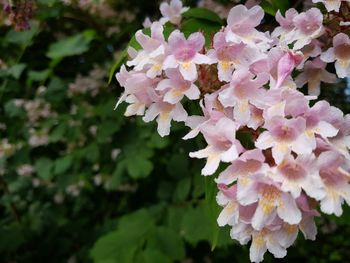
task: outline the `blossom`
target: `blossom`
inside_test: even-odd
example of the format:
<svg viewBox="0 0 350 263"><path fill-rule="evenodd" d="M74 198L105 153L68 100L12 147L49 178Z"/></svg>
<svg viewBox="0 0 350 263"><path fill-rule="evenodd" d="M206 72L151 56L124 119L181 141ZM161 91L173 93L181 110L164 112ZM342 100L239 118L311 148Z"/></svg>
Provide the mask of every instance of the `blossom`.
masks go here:
<svg viewBox="0 0 350 263"><path fill-rule="evenodd" d="M338 153L331 151L327 151L320 154L318 160L320 168L320 175L324 183L326 191L326 195L321 201L321 209L324 213L331 214L333 213L338 216L342 215L342 210L341 206L345 200L350 206L350 191L349 178L350 174L344 168L346 165L346 161L342 155Z"/></svg>
<svg viewBox="0 0 350 263"><path fill-rule="evenodd" d="M249 45L253 47L258 47L264 49L268 48L271 41L267 38L265 34L255 29L261 22L264 16L264 11L260 6L256 5L249 9L243 5L237 5L230 10L227 20L226 37L226 41L237 42L242 42Z"/></svg>
<svg viewBox="0 0 350 263"><path fill-rule="evenodd" d="M254 80L253 76L249 71L243 70L233 72L232 79L228 87L222 90L219 95L219 99L223 106L228 107L233 107L234 118L240 123L245 124L250 120L251 114L249 104L259 107L259 102L264 94L265 90L260 88L268 81L268 75L264 74L259 74Z"/></svg>
<svg viewBox="0 0 350 263"><path fill-rule="evenodd" d="M320 93L320 86L321 82L330 83L335 83L336 81L336 76L325 69L326 65L325 61L324 63L319 57L311 61L307 61L305 64L303 72L295 79L296 84L300 87L307 83L308 85L308 94L318 96Z"/></svg>
<svg viewBox="0 0 350 263"><path fill-rule="evenodd" d="M210 64L211 60L206 56L199 53L202 49L205 41L204 37L201 33L197 32L190 35L186 41L186 39L183 33L178 30L174 30L170 35L168 41L171 54L167 56L164 62L164 69L173 68L179 68L180 71L184 79L189 81L193 81L197 79L197 73L196 64Z"/></svg>
<svg viewBox="0 0 350 263"><path fill-rule="evenodd" d="M306 127L306 122L304 118L299 117L292 119L286 119L279 116L275 116L265 122L265 126L267 130L260 135L255 144L257 148L264 150L267 149L272 148L272 155L276 163L280 164L287 155L292 151L298 154L309 154L313 151L313 146L309 143L305 145L304 135L302 136L305 131Z"/></svg>
<svg viewBox="0 0 350 263"><path fill-rule="evenodd" d="M293 18L293 22L295 26L294 38L296 41L294 44L293 49L296 50L303 48L306 45L310 43L314 39L320 36L324 33L324 29L322 24L323 20L323 16L319 9L315 8L312 8L307 11L302 13Z"/></svg>
<svg viewBox="0 0 350 263"><path fill-rule="evenodd" d="M223 117L214 125L208 123L202 126L202 132L208 145L205 149L200 150L196 152L191 152L189 157L196 158L208 158L205 166L202 170L202 175L210 175L214 173L217 169L221 161L225 162L229 162L235 160L238 156L241 147L239 143L235 137L236 125L233 121L227 118Z"/></svg>
<svg viewBox="0 0 350 263"><path fill-rule="evenodd" d="M237 43L226 42L226 34L223 32L219 32L215 34L213 41L213 45L214 49L208 51L208 55L214 62L218 63L218 77L220 81L224 81L229 82L231 79L233 70L237 68L242 67L242 64L246 64L244 56L241 55L246 45L243 42Z"/></svg>
<svg viewBox="0 0 350 263"><path fill-rule="evenodd" d="M181 22L181 18L182 20L181 14L185 12L190 8L188 7L183 7L182 1L178 0L171 0L169 5L167 2L162 2L160 6L160 11L163 16L160 20L161 23L164 24L169 21L174 24L179 25Z"/></svg>
<svg viewBox="0 0 350 263"><path fill-rule="evenodd" d="M160 74L163 66L163 61L165 57L166 51L166 46L163 34L163 26L158 22L154 22L151 26L151 36L146 35L140 30L136 32L135 37L138 43L141 45L142 49L138 52L132 48L129 48L129 53L133 58L132 60L127 62L127 66L135 66L134 69L136 71L141 71L146 67L147 71L146 75L151 78L153 78Z"/></svg>
<svg viewBox="0 0 350 263"><path fill-rule="evenodd" d="M157 86L156 90L163 91L165 92L164 97L164 101L173 104L175 104L180 101L185 96L192 100L198 99L200 95L200 91L196 85L190 81L184 80L180 72L176 69L168 69L166 72L168 79L164 79L159 82Z"/></svg>
<svg viewBox="0 0 350 263"><path fill-rule="evenodd" d="M169 135L170 132L171 120L180 121L185 121L187 117L187 113L183 107L180 103L174 104L170 104L165 102L156 102L149 106L143 118L144 122L149 122L153 120L157 117L158 128L157 129L160 136L164 136Z"/></svg>
<svg viewBox="0 0 350 263"><path fill-rule="evenodd" d="M350 37L343 33L338 33L333 39L333 47L329 48L325 53L321 54L321 58L323 61L328 63L336 61L335 66L338 77L342 78L349 77L350 75Z"/></svg>

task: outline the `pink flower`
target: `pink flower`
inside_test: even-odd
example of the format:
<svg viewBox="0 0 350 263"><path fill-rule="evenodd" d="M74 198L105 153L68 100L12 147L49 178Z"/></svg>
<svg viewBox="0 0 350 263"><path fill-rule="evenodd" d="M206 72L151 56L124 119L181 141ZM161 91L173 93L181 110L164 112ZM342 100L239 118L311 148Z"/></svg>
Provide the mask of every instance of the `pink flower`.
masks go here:
<svg viewBox="0 0 350 263"><path fill-rule="evenodd" d="M350 76L350 37L343 33L338 33L333 39L333 47L328 49L328 50L320 56L323 61L328 63L336 61L335 64L336 71L339 78L343 78L348 77Z"/></svg>
<svg viewBox="0 0 350 263"><path fill-rule="evenodd" d="M314 39L320 37L324 33L324 29L322 24L323 22L323 16L319 9L315 8L308 9L308 11L301 13L294 18L293 21L295 25L295 33L294 38L296 41L293 47L294 50L298 50L308 44Z"/></svg>
<svg viewBox="0 0 350 263"><path fill-rule="evenodd" d="M276 164L280 164L292 151L298 154L311 154L313 148L308 141L305 146L305 137L301 135L303 135L305 131L306 127L306 120L300 117L290 119L286 119L278 116L275 116L265 122L265 127L267 130L262 133L258 138L255 144L257 148L264 150L267 149L272 148L272 155L276 163Z"/></svg>
<svg viewBox="0 0 350 263"><path fill-rule="evenodd" d="M293 8L289 9L285 12L285 16L284 18L279 10L278 10L275 17L277 22L281 25L275 29L272 34L273 37L280 37L280 41L283 42L285 41L285 36L289 33L294 29L294 24L293 20L298 14L297 10L296 10Z"/></svg>
<svg viewBox="0 0 350 263"><path fill-rule="evenodd" d="M283 83L290 75L295 68L300 62L302 59L300 55L301 54L294 54L290 52L288 52L280 58L278 62L277 69L277 82L274 88L279 88Z"/></svg>
<svg viewBox="0 0 350 263"><path fill-rule="evenodd" d="M307 61L305 64L303 71L295 80L296 83L298 87L301 87L307 83L308 85L308 94L318 96L320 93L320 86L321 82L330 83L335 83L336 81L336 77L334 74L330 73L325 69L327 64L324 62L318 57L312 61Z"/></svg>
<svg viewBox="0 0 350 263"><path fill-rule="evenodd" d="M156 102L150 105L143 118L144 122L149 122L153 120L157 117L156 122L157 120L158 126L157 130L160 136L164 137L170 133L171 121L174 120L179 122L181 121L185 121L187 117L187 113L183 107L180 103L175 104L171 104L164 102Z"/></svg>
<svg viewBox="0 0 350 263"><path fill-rule="evenodd" d="M312 155L298 155L296 159L290 155L285 158L282 163L279 164L271 174L271 179L277 182L281 183L281 190L285 192L290 192L294 198L298 198L300 195L302 190L304 190L308 196L312 197L318 200L322 199L325 195L322 182L318 172L318 168L315 156L311 154Z"/></svg>
<svg viewBox="0 0 350 263"><path fill-rule="evenodd" d="M129 53L133 58L132 60L127 62L127 66L134 66L134 71L140 71L146 68L148 77L153 78L161 74L163 66L163 62L165 57L166 51L166 45L163 34L163 26L158 22L154 22L151 26L151 37L143 33L142 30L137 31L135 35L137 42L141 45L142 49L138 52L132 48L129 48Z"/></svg>
<svg viewBox="0 0 350 263"><path fill-rule="evenodd" d="M183 7L182 1L178 0L171 0L169 5L167 2L162 2L160 6L160 11L163 16L160 20L161 23L164 24L169 21L173 24L178 25L181 23L181 18L182 20L181 14L185 12L190 8L188 7Z"/></svg>
<svg viewBox="0 0 350 263"><path fill-rule="evenodd" d="M214 35L213 45L214 49L208 51L208 56L214 61L212 62L218 63L218 76L220 81L224 81L229 82L231 79L233 70L237 68L241 68L248 63L244 55L244 50L246 45L243 43L231 43L226 41L226 34L223 32L219 32Z"/></svg>
<svg viewBox="0 0 350 263"><path fill-rule="evenodd" d="M350 188L349 181L350 173L345 169L349 167L348 161L345 160L344 156L338 153L330 151L321 153L321 154L318 158L320 169L320 175L324 183L326 191L326 195L321 201L321 208L322 212L329 214L334 214L338 216L342 215L342 205L345 200L347 204L350 205Z"/></svg>
<svg viewBox="0 0 350 263"><path fill-rule="evenodd" d="M265 91L262 86L267 83L268 79L268 75L263 73L258 75L254 80L253 77L255 76L248 71L244 70L238 70L233 73L231 82L228 87L222 90L219 94L219 99L224 107L233 107L233 111L235 120L239 123L243 125L247 124L250 120L251 116L251 113L249 104L259 107L262 98Z"/></svg>
<svg viewBox="0 0 350 263"><path fill-rule="evenodd" d="M230 10L227 20L228 25L226 29L226 40L233 42L242 42L256 48L258 44L265 49L269 47L270 40L266 36L264 33L260 32L255 29L261 22L264 16L264 11L260 6L256 5L249 9L243 5L237 5Z"/></svg>
<svg viewBox="0 0 350 263"><path fill-rule="evenodd" d="M186 41L186 39L183 33L178 30L174 30L170 35L168 40L170 49L172 54L167 57L164 62L164 69L173 68L179 68L180 71L185 80L192 81L197 80L197 73L196 64L208 64L212 63L210 59L206 56L199 53L202 49L204 45L205 41L204 37L201 33L197 32L190 35Z"/></svg>
<svg viewBox="0 0 350 263"><path fill-rule="evenodd" d="M214 173L217 169L221 161L226 162L230 162L236 159L238 155L241 150L241 146L239 142L235 137L236 125L233 121L227 118L223 117L214 125L208 123L201 126L201 131L208 145L205 149L200 150L196 152L191 152L189 157L196 158L208 158L205 166L202 170L202 175L210 175Z"/></svg>
<svg viewBox="0 0 350 263"><path fill-rule="evenodd" d="M200 93L199 89L195 84L190 81L184 80L180 72L176 69L168 69L166 72L168 79L164 79L159 82L157 86L156 90L163 91L164 93L164 101L173 104L179 103L184 96L185 96L191 100L199 99Z"/></svg>
<svg viewBox="0 0 350 263"><path fill-rule="evenodd" d="M124 87L125 91L119 99L115 107L116 109L122 101L127 101L130 105L125 114L126 116L137 115L143 115L145 107L148 107L154 101L159 99L159 96L155 92L155 87L159 80L150 78L144 73L139 72L127 71L123 64L120 71L115 75L120 85Z"/></svg>

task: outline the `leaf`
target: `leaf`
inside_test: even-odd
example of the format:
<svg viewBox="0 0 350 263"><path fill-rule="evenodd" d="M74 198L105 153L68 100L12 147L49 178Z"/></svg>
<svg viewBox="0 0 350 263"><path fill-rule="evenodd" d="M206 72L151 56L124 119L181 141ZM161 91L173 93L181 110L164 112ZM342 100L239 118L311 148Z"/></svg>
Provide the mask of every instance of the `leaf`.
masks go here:
<svg viewBox="0 0 350 263"><path fill-rule="evenodd" d="M169 263L173 262L161 252L159 250L155 249L147 249L143 251L140 256L141 257L141 261L139 262L148 263L153 263L157 262L162 263Z"/></svg>
<svg viewBox="0 0 350 263"><path fill-rule="evenodd" d="M211 231L211 248L213 251L217 244L219 236L219 232L220 230L217 224L217 220L219 213L219 207L216 201L217 186L215 182L210 178L206 177L205 180L205 205L207 214L209 219Z"/></svg>
<svg viewBox="0 0 350 263"><path fill-rule="evenodd" d="M183 233L185 240L194 246L200 241L211 241L211 231L210 227L211 227L210 221L206 213L205 208L202 203L201 205L197 207L187 211L183 218L181 232Z"/></svg>
<svg viewBox="0 0 350 263"><path fill-rule="evenodd" d="M183 17L188 18L197 18L201 19L206 20L217 23L221 25L222 23L222 19L214 12L205 8L192 8L182 14Z"/></svg>
<svg viewBox="0 0 350 263"><path fill-rule="evenodd" d="M174 201L185 201L187 198L190 192L191 184L191 178L189 177L183 179L178 182L173 197Z"/></svg>
<svg viewBox="0 0 350 263"><path fill-rule="evenodd" d="M15 103L15 99L14 99L6 102L4 106L5 112L8 117L17 117L21 116L25 113L23 109L21 107L17 107Z"/></svg>
<svg viewBox="0 0 350 263"><path fill-rule="evenodd" d="M35 36L40 32L39 27L39 23L35 21L34 21L30 23L30 29L28 30L19 32L12 29L6 34L5 39L4 41L22 46L23 47L30 45Z"/></svg>
<svg viewBox="0 0 350 263"><path fill-rule="evenodd" d="M48 69L44 70L38 71L29 71L28 74L28 78L34 81L42 81L46 79L49 75L51 71Z"/></svg>
<svg viewBox="0 0 350 263"><path fill-rule="evenodd" d="M206 45L208 47L211 45L212 39L215 34L215 33L219 31L221 27L221 25L212 22L207 20L200 19L196 19L192 18L194 19L190 19L183 23L182 27L182 31L183 31L186 37L195 32L202 31L204 34Z"/></svg>
<svg viewBox="0 0 350 263"><path fill-rule="evenodd" d="M267 13L273 16L274 17L279 9L283 16L285 12L289 7L289 1L287 0L263 0L260 5L264 10Z"/></svg>
<svg viewBox="0 0 350 263"><path fill-rule="evenodd" d="M152 172L153 168L153 164L149 159L152 155L153 157L153 152L151 149L147 148L140 148L137 143L130 145L130 144L126 146L124 152L125 150L126 162L127 170L130 176L135 179L144 178L146 177Z"/></svg>
<svg viewBox="0 0 350 263"><path fill-rule="evenodd" d="M149 147L158 149L162 149L166 147L170 144L169 138L167 137L162 137L157 133L153 133L151 137L148 142Z"/></svg>
<svg viewBox="0 0 350 263"><path fill-rule="evenodd" d="M117 60L113 65L109 72L109 77L108 84L110 84L112 80L115 75L115 73L122 65L126 60L128 55L126 48L119 56Z"/></svg>
<svg viewBox="0 0 350 263"><path fill-rule="evenodd" d="M147 244L147 248L156 249L160 251L170 259L173 260L170 262L176 261L180 261L184 259L185 255L185 250L184 243L178 232L177 232L170 228L162 226L156 228L155 234L149 239Z"/></svg>
<svg viewBox="0 0 350 263"><path fill-rule="evenodd" d="M51 58L52 59L59 59L70 56L79 55L85 52L89 49L89 45L91 41L95 38L95 31L91 30L87 30L82 33L67 38L59 41L50 45L49 48L48 52L46 53L47 57Z"/></svg>
<svg viewBox="0 0 350 263"><path fill-rule="evenodd" d="M53 172L52 171L53 163L51 159L44 157L39 159L35 162L35 170L39 177L43 178L41 179L49 180L53 178L54 176Z"/></svg>
<svg viewBox="0 0 350 263"><path fill-rule="evenodd" d="M26 67L26 64L22 63L20 63L12 66L8 69L7 70L7 74L11 76L16 79L20 79L19 78Z"/></svg>
<svg viewBox="0 0 350 263"><path fill-rule="evenodd" d="M127 170L130 176L135 179L145 178L146 177L152 172L153 168L153 163L146 159L141 158L139 157L134 158L136 159L129 158L127 164Z"/></svg>
<svg viewBox="0 0 350 263"><path fill-rule="evenodd" d="M49 141L52 142L57 142L61 140L61 139L65 139L65 135L67 128L68 128L66 123L62 123L60 124L52 130L53 131L49 133Z"/></svg>
<svg viewBox="0 0 350 263"><path fill-rule="evenodd" d="M54 168L54 174L57 175L65 173L71 166L72 164L73 159L71 155L67 155L67 156L60 158L55 161Z"/></svg>
<svg viewBox="0 0 350 263"><path fill-rule="evenodd" d="M148 232L154 228L154 221L147 210L142 209L131 214L125 216L120 219L117 230L109 233L99 238L94 245L90 253L95 263L96 262L134 263L133 259L138 249L140 249L145 240L148 235Z"/></svg>

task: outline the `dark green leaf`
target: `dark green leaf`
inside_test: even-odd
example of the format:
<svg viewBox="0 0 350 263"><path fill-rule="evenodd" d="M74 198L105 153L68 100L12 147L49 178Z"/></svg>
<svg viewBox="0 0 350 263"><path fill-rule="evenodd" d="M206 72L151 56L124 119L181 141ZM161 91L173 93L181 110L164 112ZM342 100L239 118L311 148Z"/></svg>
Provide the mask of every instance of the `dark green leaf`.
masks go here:
<svg viewBox="0 0 350 263"><path fill-rule="evenodd" d="M183 17L188 18L197 18L201 19L206 20L220 24L222 24L222 19L214 12L205 8L192 8L182 14Z"/></svg>
<svg viewBox="0 0 350 263"><path fill-rule="evenodd" d="M85 52L89 49L89 45L91 41L95 38L95 32L91 30L87 30L82 33L66 38L50 45L47 54L46 54L49 58L54 59L58 59L63 58L69 56L79 55Z"/></svg>

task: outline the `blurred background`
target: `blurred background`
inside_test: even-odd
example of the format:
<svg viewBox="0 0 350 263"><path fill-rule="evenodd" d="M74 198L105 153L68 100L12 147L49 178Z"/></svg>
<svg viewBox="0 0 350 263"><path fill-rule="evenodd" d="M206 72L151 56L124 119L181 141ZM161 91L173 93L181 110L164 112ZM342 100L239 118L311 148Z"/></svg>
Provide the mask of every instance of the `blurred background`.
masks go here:
<svg viewBox="0 0 350 263"><path fill-rule="evenodd" d="M2 7L0 14L0 239L0 263L43 262L85 262L108 263L141 262L151 263L176 262L248 262L248 247L240 245L229 238L229 228L219 229L215 223L219 210L215 201L215 187L211 179L200 176L200 171L205 161L189 159L188 152L202 148L205 143L200 139L185 142L180 139L188 132L181 124L174 124L171 136L164 138L159 137L154 124L144 124L140 118L127 118L123 116L125 105L113 110L115 104L122 90L114 79L109 84L110 70L136 30L142 28L142 23L147 15L153 20L159 18L159 1L125 0L34 0L12 1L0 0ZM343 216L339 218L324 216L318 219L319 234L316 241L304 241L302 237L288 251L287 258L275 261L270 255L265 255L266 262L350 262L350 209L346 207ZM350 113L349 98L350 84L344 81L330 87L323 87L321 96L346 113ZM224 14L234 2L221 0L216 2L202 0L200 4ZM187 6L196 6L198 1L185 1ZM267 15L266 21L272 21L274 17ZM16 2L15 9L10 2Z"/></svg>

